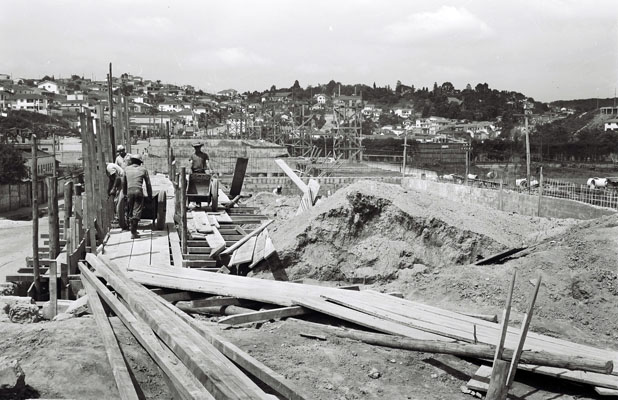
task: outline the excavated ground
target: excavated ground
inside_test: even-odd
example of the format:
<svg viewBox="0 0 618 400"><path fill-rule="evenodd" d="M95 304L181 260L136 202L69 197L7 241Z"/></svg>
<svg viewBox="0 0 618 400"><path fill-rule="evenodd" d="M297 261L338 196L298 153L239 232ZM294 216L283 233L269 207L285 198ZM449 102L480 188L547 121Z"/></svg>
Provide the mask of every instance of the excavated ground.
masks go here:
<svg viewBox="0 0 618 400"><path fill-rule="evenodd" d="M403 189L399 186L368 181L363 181L352 185L337 192L309 212L278 224L272 236L289 276L294 279L310 278L320 280L337 280L355 283L381 283L408 279L418 274L437 273L446 269L471 263L507 248L533 242L567 226L573 222L532 218L450 201L423 193Z"/></svg>

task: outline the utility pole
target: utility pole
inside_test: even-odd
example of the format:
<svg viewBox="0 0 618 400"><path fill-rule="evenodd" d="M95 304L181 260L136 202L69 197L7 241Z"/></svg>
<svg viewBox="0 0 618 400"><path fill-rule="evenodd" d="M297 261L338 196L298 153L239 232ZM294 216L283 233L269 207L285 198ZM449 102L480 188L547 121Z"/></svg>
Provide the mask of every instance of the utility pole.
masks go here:
<svg viewBox="0 0 618 400"><path fill-rule="evenodd" d="M57 177L57 171L56 152L56 139L55 130L52 131L53 151L53 157L54 161L52 170L53 172L52 176L55 177Z"/></svg>
<svg viewBox="0 0 618 400"><path fill-rule="evenodd" d="M32 230L33 268L34 282L36 290L36 299L41 292L40 274L39 265L39 246L38 248L39 230L38 203L38 182L37 143L37 137L33 134L31 137L31 152L32 156L31 169L32 203Z"/></svg>
<svg viewBox="0 0 618 400"><path fill-rule="evenodd" d="M466 184L468 183L469 167L469 156L471 147L471 143L467 141L464 145L465 153L465 175L464 180Z"/></svg>
<svg viewBox="0 0 618 400"><path fill-rule="evenodd" d="M407 141L407 133L408 132L404 133L404 143L403 148L404 146L403 153L402 172L402 177L405 177L406 171L407 151L407 146L408 148Z"/></svg>
<svg viewBox="0 0 618 400"><path fill-rule="evenodd" d="M115 131L114 127L113 114L113 106L112 73L112 64L110 61L109 65L108 84L108 99L110 118L110 140L113 151L116 151Z"/></svg>
<svg viewBox="0 0 618 400"><path fill-rule="evenodd" d="M531 179L530 162L531 164L530 155L530 145L528 121L528 116L531 111L528 106L527 99L524 105L525 127L526 149L526 170L527 176L526 180L528 193L532 192L531 191Z"/></svg>

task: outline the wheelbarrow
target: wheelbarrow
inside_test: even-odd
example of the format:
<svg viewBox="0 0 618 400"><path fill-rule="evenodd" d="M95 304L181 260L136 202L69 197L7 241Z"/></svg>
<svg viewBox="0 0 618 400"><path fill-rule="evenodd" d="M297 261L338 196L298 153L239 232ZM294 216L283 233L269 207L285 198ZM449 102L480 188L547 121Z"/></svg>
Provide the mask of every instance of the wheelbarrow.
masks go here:
<svg viewBox="0 0 618 400"><path fill-rule="evenodd" d="M145 195L141 219L151 219L152 221L153 230L164 230L166 226L166 192L163 190L153 192L153 196L149 199ZM129 226L126 214L126 196L122 196L120 200L118 220L119 226L124 230L129 229Z"/></svg>
<svg viewBox="0 0 618 400"><path fill-rule="evenodd" d="M211 173L201 172L192 172L189 176L187 188L187 202L194 202L198 204L202 202L205 202L210 204L212 211L217 211L218 207L218 199L219 181Z"/></svg>

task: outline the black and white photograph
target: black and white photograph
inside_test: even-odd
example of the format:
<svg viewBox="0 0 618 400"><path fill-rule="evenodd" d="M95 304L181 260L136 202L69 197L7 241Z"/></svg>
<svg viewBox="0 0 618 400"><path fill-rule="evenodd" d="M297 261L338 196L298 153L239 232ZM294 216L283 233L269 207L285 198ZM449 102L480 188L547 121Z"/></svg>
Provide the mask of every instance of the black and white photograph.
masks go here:
<svg viewBox="0 0 618 400"><path fill-rule="evenodd" d="M0 400L54 399L105 400L585 400L618 399L618 2L614 0L382 0L0 0Z"/></svg>

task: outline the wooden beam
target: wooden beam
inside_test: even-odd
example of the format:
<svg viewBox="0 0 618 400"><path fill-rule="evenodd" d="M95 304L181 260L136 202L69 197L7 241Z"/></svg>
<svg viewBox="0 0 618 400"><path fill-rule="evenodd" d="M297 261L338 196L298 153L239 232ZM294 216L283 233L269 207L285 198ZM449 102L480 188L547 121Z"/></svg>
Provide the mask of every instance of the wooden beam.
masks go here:
<svg viewBox="0 0 618 400"><path fill-rule="evenodd" d="M275 222L272 220L268 220L268 221L262 224L261 226L254 230L231 246L221 253L221 255L226 255L230 254L234 251L240 247L245 243L252 237L260 233L261 232L273 222Z"/></svg>
<svg viewBox="0 0 618 400"><path fill-rule="evenodd" d="M207 341L190 328L187 324L161 306L157 296L142 286L135 283L116 265L103 255L96 257L92 254L87 254L87 260L104 278L128 304L133 312L145 321L165 343L182 361L204 385L215 398L223 398L233 400L248 399L266 399L267 397L253 382L219 352ZM172 272L180 270L167 268Z"/></svg>
<svg viewBox="0 0 618 400"><path fill-rule="evenodd" d="M228 203L224 206L225 210L229 210L232 208L239 202L242 197L239 195L237 195Z"/></svg>
<svg viewBox="0 0 618 400"><path fill-rule="evenodd" d="M245 175L249 159L247 158L241 157L237 158L233 177L230 189L229 196L234 197L239 196L241 193Z"/></svg>
<svg viewBox="0 0 618 400"><path fill-rule="evenodd" d="M87 294L89 307L93 314L105 347L106 352L121 399L126 400L139 399L138 395L132 382L131 377L115 335L106 314L96 289L87 279L81 279Z"/></svg>
<svg viewBox="0 0 618 400"><path fill-rule="evenodd" d="M229 263L228 264L229 266L242 264L251 263L253 259L253 255L256 243L257 237L252 237L241 246L233 253Z"/></svg>
<svg viewBox="0 0 618 400"><path fill-rule="evenodd" d="M528 248L526 247L518 247L509 249L492 255L476 262L475 265L484 265L496 263L504 259L505 258L520 252Z"/></svg>
<svg viewBox="0 0 618 400"><path fill-rule="evenodd" d="M57 301L58 297L57 290L57 264L55 260L50 263L49 274L49 295L50 309L51 319L57 315Z"/></svg>
<svg viewBox="0 0 618 400"><path fill-rule="evenodd" d="M510 387L514 379L519 361L521 355L528 331L529 327L532 317L534 306L539 290L541 283L541 276L542 275L538 274L536 284L523 322L521 328L518 342L517 347L515 350L508 374L507 387Z"/></svg>
<svg viewBox="0 0 618 400"><path fill-rule="evenodd" d="M217 296L204 299L190 301L186 302L182 302L186 307L193 308L213 307L218 306L226 306L233 305L238 306L242 304L239 299L232 297L220 296Z"/></svg>
<svg viewBox="0 0 618 400"><path fill-rule="evenodd" d="M41 287L39 265L39 212L38 207L39 203L38 198L38 169L37 156L38 152L37 139L36 135L31 135L31 153L32 157L31 164L31 178L32 200L32 232L33 266L34 270L33 279L35 291L36 291L35 295L37 299L41 292Z"/></svg>
<svg viewBox="0 0 618 400"><path fill-rule="evenodd" d="M120 319L127 328L134 336L167 376L175 389L181 396L183 400L196 399L214 400L214 398L175 354L166 346L162 344L149 326L142 320L133 315L129 309L121 303L118 299L83 263L79 263L79 268L82 273L82 280L86 280L95 288L97 292Z"/></svg>
<svg viewBox="0 0 618 400"><path fill-rule="evenodd" d="M49 258L54 259L57 257L60 251L59 236L59 225L57 189L57 177L47 177L46 181L48 188L48 209L49 241Z"/></svg>
<svg viewBox="0 0 618 400"><path fill-rule="evenodd" d="M510 315L512 298L516 277L517 273L516 269L513 274L504 310L500 336L499 337L499 341L496 347L496 352L494 358L494 362L502 358L502 353L504 349L505 337L506 339Z"/></svg>
<svg viewBox="0 0 618 400"><path fill-rule="evenodd" d="M179 209L181 219L180 228L181 230L180 235L182 251L184 255L187 251L187 213L187 205L186 192L187 188L186 173L186 168L182 166L179 177L180 211Z"/></svg>
<svg viewBox="0 0 618 400"><path fill-rule="evenodd" d="M309 188L293 171L286 163L283 159L278 159L274 161L283 171L296 185L300 190L304 193L308 192Z"/></svg>
<svg viewBox="0 0 618 400"><path fill-rule="evenodd" d="M506 400L508 395L508 390L509 388L506 384L509 368L509 362L505 361L501 359L498 359L493 362L492 372L486 397L487 400Z"/></svg>
<svg viewBox="0 0 618 400"><path fill-rule="evenodd" d="M290 307L286 307L269 310L264 310L252 312L251 313L235 315L223 318L218 321L220 323L230 325L234 325L252 322L263 321L267 321L273 319L278 319L287 317L305 315L311 311L299 306L292 306Z"/></svg>
<svg viewBox="0 0 618 400"><path fill-rule="evenodd" d="M167 308L180 317L198 333L209 341L228 358L232 361L288 400L306 400L306 398L296 386L282 375L274 371L241 349L216 334L182 312L171 304L164 304Z"/></svg>

